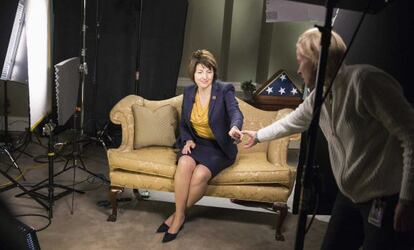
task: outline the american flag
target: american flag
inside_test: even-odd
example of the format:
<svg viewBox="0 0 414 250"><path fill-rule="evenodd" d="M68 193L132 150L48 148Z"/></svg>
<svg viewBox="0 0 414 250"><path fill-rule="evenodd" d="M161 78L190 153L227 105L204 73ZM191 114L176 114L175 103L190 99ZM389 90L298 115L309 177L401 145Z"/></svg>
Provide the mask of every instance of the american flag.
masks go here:
<svg viewBox="0 0 414 250"><path fill-rule="evenodd" d="M302 97L302 94L298 88L294 85L292 81L284 71L281 71L276 77L263 88L261 90L258 94L260 96L275 96L296 97Z"/></svg>

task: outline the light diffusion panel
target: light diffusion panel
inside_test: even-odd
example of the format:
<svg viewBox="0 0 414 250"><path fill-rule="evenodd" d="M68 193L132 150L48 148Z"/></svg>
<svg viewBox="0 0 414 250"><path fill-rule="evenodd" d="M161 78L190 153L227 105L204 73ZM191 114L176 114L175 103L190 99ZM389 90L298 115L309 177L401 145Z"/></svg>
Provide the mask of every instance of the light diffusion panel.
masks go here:
<svg viewBox="0 0 414 250"><path fill-rule="evenodd" d="M56 101L57 105L58 125L64 125L73 114L76 108L79 86L79 69L80 61L79 57L74 57L59 63L55 65Z"/></svg>

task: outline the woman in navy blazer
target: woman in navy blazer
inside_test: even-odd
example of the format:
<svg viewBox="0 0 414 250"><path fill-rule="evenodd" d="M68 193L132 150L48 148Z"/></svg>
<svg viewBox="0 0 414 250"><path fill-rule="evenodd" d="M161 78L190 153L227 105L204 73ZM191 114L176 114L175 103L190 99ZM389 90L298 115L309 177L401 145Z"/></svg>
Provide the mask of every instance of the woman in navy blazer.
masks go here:
<svg viewBox="0 0 414 250"><path fill-rule="evenodd" d="M176 211L161 224L157 231L165 233L162 242L168 242L175 239L178 233L183 226L185 219L185 210L193 205L202 198L206 190L209 180L215 176L221 171L234 163L237 153L237 144L242 140L242 132L243 116L238 106L233 85L221 83L217 80L217 64L213 55L208 50L196 50L192 55L188 68L190 78L194 81L195 85L184 88L184 93L180 126L180 136L177 141L179 148L177 169L174 178Z"/></svg>

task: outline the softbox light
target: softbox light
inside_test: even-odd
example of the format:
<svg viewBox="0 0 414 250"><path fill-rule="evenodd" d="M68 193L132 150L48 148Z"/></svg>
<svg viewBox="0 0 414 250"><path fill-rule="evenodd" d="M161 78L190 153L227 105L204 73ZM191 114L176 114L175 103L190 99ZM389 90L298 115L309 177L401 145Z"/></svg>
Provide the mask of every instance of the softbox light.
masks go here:
<svg viewBox="0 0 414 250"><path fill-rule="evenodd" d="M0 80L10 81L27 84L28 79L27 60L26 32L25 29L25 6L26 0L20 0L18 4L11 35L9 41L8 47L2 70L1 76Z"/></svg>
<svg viewBox="0 0 414 250"><path fill-rule="evenodd" d="M76 107L78 95L79 87L79 83L80 79L79 74L80 57L74 57L59 63L55 65L55 82L57 111L58 125L64 125L74 113Z"/></svg>
<svg viewBox="0 0 414 250"><path fill-rule="evenodd" d="M29 88L30 127L32 131L52 110L51 100L51 20L51 0L19 0L8 48L1 76L2 80L7 81L28 84Z"/></svg>

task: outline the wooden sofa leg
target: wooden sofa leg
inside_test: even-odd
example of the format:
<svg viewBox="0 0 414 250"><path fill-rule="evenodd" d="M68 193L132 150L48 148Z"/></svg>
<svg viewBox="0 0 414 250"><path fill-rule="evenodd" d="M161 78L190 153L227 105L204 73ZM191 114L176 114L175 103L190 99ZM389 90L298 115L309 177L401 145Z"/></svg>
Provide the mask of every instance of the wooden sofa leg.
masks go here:
<svg viewBox="0 0 414 250"><path fill-rule="evenodd" d="M112 214L108 216L107 221L114 222L115 222L117 218L118 204L117 197L118 193L122 192L123 189L118 187L115 187L111 186L108 193L109 199L111 203L112 209Z"/></svg>
<svg viewBox="0 0 414 250"><path fill-rule="evenodd" d="M138 200L142 200L141 193L140 195L139 189L133 189L133 193L136 199Z"/></svg>
<svg viewBox="0 0 414 250"><path fill-rule="evenodd" d="M273 206L273 210L278 213L278 218L276 224L276 230L275 239L278 241L284 241L285 239L282 233L282 227L286 217L288 209L287 208L287 204L283 203L274 203Z"/></svg>

